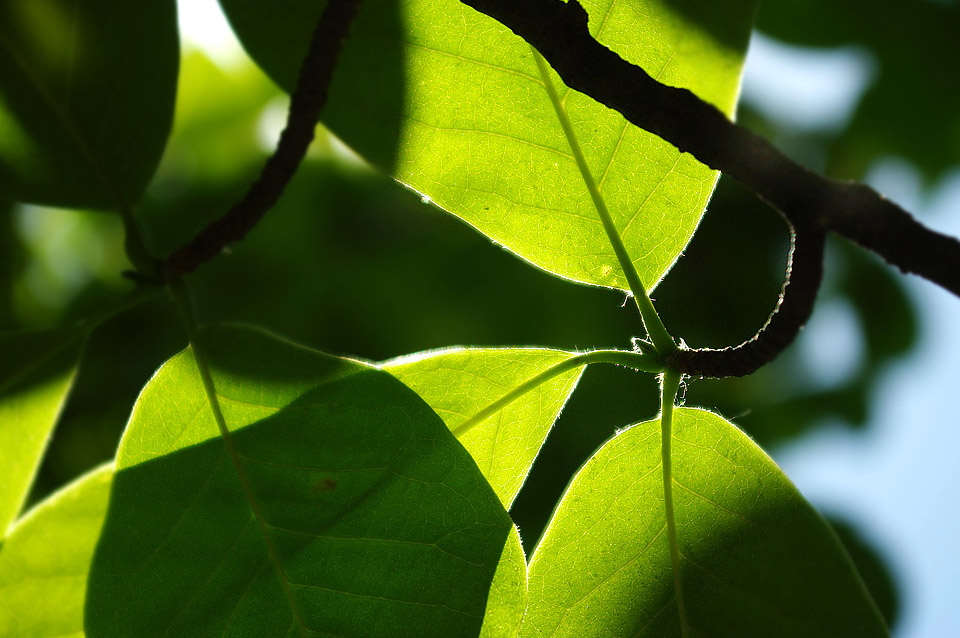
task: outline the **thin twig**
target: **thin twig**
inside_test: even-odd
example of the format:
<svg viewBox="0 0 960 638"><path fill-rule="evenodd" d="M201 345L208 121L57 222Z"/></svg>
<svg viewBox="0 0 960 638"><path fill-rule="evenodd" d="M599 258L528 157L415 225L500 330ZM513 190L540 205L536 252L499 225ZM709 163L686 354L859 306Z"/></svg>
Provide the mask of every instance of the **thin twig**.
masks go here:
<svg viewBox="0 0 960 638"><path fill-rule="evenodd" d="M841 182L816 175L790 160L764 138L729 121L724 114L689 91L660 84L639 67L629 63L592 37L587 29L588 15L576 0L460 0L467 5L501 22L538 50L568 86L623 114L628 121L657 135L712 168L723 171L743 183L782 212L791 223L817 226L840 234L873 251L903 271L918 274L960 296L960 241L926 228L904 210L863 184Z"/></svg>
<svg viewBox="0 0 960 638"><path fill-rule="evenodd" d="M537 49L568 86L621 113L629 122L658 136L712 168L720 170L744 184L779 211L793 228L791 262L778 305L762 329L746 343L723 349L685 349L668 356L668 365L687 374L709 377L744 376L772 360L791 343L809 317L821 280L825 233L832 230L874 252L903 271L919 275L960 296L960 241L925 227L904 210L865 185L832 180L813 173L790 160L764 138L731 122L723 113L688 90L662 85L639 67L631 64L590 36L587 13L577 0L460 0L467 5L499 21Z"/></svg>
<svg viewBox="0 0 960 638"><path fill-rule="evenodd" d="M817 228L806 228L802 226L791 230L791 247L785 279L776 307L762 328L750 339L739 345L721 349L683 349L667 358L668 366L691 376L711 377L744 376L750 374L771 361L792 342L811 315L822 277L825 239L825 232Z"/></svg>
<svg viewBox="0 0 960 638"><path fill-rule="evenodd" d="M164 262L166 276L173 278L192 272L203 263L219 255L225 247L244 238L270 208L274 206L302 161L314 136L314 130L321 110L325 103L338 56L351 24L359 9L360 0L330 0L313 33L308 52L301 67L296 87L292 95L286 126L281 135L276 150L266 163L259 177L250 187L242 199L220 218L211 223L189 242L170 255Z"/></svg>

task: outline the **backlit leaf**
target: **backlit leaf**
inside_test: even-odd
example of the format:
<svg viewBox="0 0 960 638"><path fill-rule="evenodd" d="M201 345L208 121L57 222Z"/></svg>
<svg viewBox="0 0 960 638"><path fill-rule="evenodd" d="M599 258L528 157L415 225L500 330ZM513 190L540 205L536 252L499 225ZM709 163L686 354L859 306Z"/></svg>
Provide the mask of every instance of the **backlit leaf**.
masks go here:
<svg viewBox="0 0 960 638"><path fill-rule="evenodd" d="M673 441L674 497L684 599L692 636L730 637L867 637L888 635L878 613L835 535L768 456L732 424L709 412L683 408L676 410ZM681 635L672 575L662 489L659 422L652 421L629 428L602 447L573 479L530 563L530 604L521 636L673 637Z"/></svg>
<svg viewBox="0 0 960 638"><path fill-rule="evenodd" d="M0 555L0 590L3 594L0 610L0 635L13 637L28 636L82 636L84 599L88 572L106 512L113 471L111 464L96 469L50 497L21 519L6 540ZM526 609L526 562L518 535L515 528L510 533L492 582L480 638L503 638L517 635Z"/></svg>
<svg viewBox="0 0 960 638"><path fill-rule="evenodd" d="M384 368L420 395L443 420L473 457L507 509L519 491L549 431L576 385L584 366L561 374L528 392L462 434L457 431L463 423L522 384L575 355L566 352L542 349L457 349L401 358L384 364Z"/></svg>
<svg viewBox="0 0 960 638"><path fill-rule="evenodd" d="M10 638L83 637L83 613L88 571L106 511L112 471L111 465L105 465L92 471L46 499L16 523L0 551L0 635Z"/></svg>
<svg viewBox="0 0 960 638"><path fill-rule="evenodd" d="M0 479L0 539L20 511L26 499L50 437L73 381L83 343L83 334L75 329L53 331L5 333L0 334L0 454L2 473Z"/></svg>
<svg viewBox="0 0 960 638"><path fill-rule="evenodd" d="M514 638L519 633L526 609L527 601L527 567L525 557L518 532L515 527L511 532L506 544L490 589L484 621L479 638Z"/></svg>
<svg viewBox="0 0 960 638"><path fill-rule="evenodd" d="M480 630L488 590L512 525L509 518L473 461L436 414L415 394L382 370L353 361L329 356L244 328L223 328L208 332L203 342L225 418L232 433L229 445L219 436L191 351L185 351L166 363L142 392L118 452L110 509L91 572L85 625L90 636L143 635L210 635L475 636ZM231 458L232 448L244 471L241 480Z"/></svg>
<svg viewBox="0 0 960 638"><path fill-rule="evenodd" d="M523 258L551 272L580 282L626 289L626 282L570 150L529 45L498 23L454 0L376 0L368 2L348 41L348 51L334 79L330 101L322 116L325 123L363 156ZM659 281L691 237L715 184L716 174L658 138L630 125L617 113L576 92L569 92L553 77L587 161L642 281L650 289ZM732 114L756 0L715 3L702 0L617 2L594 0L584 3L591 17L590 28L599 40L664 83L687 88ZM324 4L310 0L286 0L280 4L235 0L220 0L246 49L271 76L290 91L312 28ZM404 85L370 95L357 85L374 84L372 73L401 62ZM391 14L399 6L401 26L396 33L382 28L382 15ZM376 50L380 55L367 57L354 52Z"/></svg>

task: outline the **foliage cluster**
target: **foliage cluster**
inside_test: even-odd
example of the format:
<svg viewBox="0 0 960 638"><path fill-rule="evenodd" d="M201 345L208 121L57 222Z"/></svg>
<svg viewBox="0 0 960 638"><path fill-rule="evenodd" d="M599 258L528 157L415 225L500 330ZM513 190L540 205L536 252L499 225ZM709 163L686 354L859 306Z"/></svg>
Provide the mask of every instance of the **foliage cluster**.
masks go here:
<svg viewBox="0 0 960 638"><path fill-rule="evenodd" d="M265 156L248 133L261 110L277 109L277 90L252 68L229 77L196 53L180 63L175 2L33 0L0 5L0 194L37 238L55 206L84 224L63 246L79 259L72 272L49 294L74 300L43 305L12 272L2 282L20 328L0 334L0 538L0 634L14 636L242 635L327 636L885 636L886 623L836 534L753 440L715 412L674 405L681 380L668 359L679 348L648 296L688 247L720 175L581 93L568 89L537 51L497 22L454 0L367 0L354 22L335 68L316 143L287 192L249 240L188 276L163 270L168 258L206 227L256 174ZM594 37L666 84L684 87L732 116L756 1L584 1ZM568 399L565 420L591 386L660 404L656 419L639 419L606 405L588 415L603 431L629 423L590 457L565 489L541 538L520 538L507 510L522 524L524 482ZM220 0L250 58L282 89L292 94L325 2ZM868 375L909 346L913 318L894 293L887 307L899 342L880 332ZM696 301L664 294L664 318L684 307L699 321L685 337L735 343L751 335L708 331ZM764 251L736 258L771 275L765 285L748 286L762 318L778 283ZM450 343L558 343L572 334L591 340L561 347L457 347L406 354L437 343L438 333ZM26 509L32 484L39 495L75 474L105 449L112 458ZM852 272L890 284L877 265L843 253ZM434 331L451 310L433 291L445 287L468 309ZM438 206L512 253L508 256L441 216ZM367 164L417 192L430 207L371 174ZM785 231L774 221L770 249L783 249ZM866 318L878 302L868 295L854 302ZM724 183L714 199L734 198L737 187ZM793 421L768 438L786 436L809 416ZM338 354L329 354L288 341L279 332ZM425 263L400 254L420 250L433 258ZM814 404L830 411L830 389ZM229 323L239 318L273 330ZM753 385L747 403L765 393Z"/></svg>

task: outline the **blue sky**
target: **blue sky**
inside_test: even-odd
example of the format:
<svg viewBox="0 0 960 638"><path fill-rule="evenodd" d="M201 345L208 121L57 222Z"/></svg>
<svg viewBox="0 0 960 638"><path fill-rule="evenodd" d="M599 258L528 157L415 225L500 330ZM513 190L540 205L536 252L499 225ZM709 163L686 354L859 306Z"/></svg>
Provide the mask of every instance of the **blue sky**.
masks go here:
<svg viewBox="0 0 960 638"><path fill-rule="evenodd" d="M960 387L960 299L912 275L902 278L916 304L921 322L920 346L884 376L876 390L870 427L856 432L828 422L807 437L772 453L776 460L812 503L825 512L841 514L885 555L902 588L902 614L895 633L898 638L939 638L960 633L960 556L955 541L960 535L960 517L955 506L960 480L960 419L954 409ZM815 52L788 47L759 36L753 39L745 73L743 96L767 115L808 130L829 129L845 125L862 91L868 87L875 70L868 53L854 48ZM960 237L960 168L926 194L916 173L907 163L891 158L875 163L865 179L880 192L901 204L934 229ZM819 307L799 342L805 359L821 369L824 379L843 374L860 354L848 308Z"/></svg>

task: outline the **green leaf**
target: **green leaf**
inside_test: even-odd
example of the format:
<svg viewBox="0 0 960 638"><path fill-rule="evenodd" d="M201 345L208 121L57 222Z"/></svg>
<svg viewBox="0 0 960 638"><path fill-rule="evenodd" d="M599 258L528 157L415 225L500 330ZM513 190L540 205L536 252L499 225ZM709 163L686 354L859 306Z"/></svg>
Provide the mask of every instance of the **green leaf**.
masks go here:
<svg viewBox="0 0 960 638"><path fill-rule="evenodd" d="M350 143L357 148L377 149L376 160L383 169L392 166L398 149L397 140L402 124L401 119L407 80L404 21L405 0L371 0L362 4L360 12L351 27L346 44L339 57L325 113L350 109L358 113L366 126L356 128ZM275 0L268 4L255 0L220 0L220 4L245 48L274 81L289 93L293 90L314 29L327 3L323 0Z"/></svg>
<svg viewBox="0 0 960 638"><path fill-rule="evenodd" d="M82 636L83 608L88 572L106 512L113 471L111 463L96 469L47 499L19 521L0 552L0 635L15 638L21 636ZM515 528L510 533L492 581L480 638L501 638L517 636L526 608L526 563L519 536Z"/></svg>
<svg viewBox="0 0 960 638"><path fill-rule="evenodd" d="M219 436L191 350L169 360L144 389L119 447L111 505L91 573L85 626L90 636L143 635L208 635L473 636L479 632L492 579L512 522L473 461L436 415L419 397L388 374L371 366L322 354L246 328L223 328L207 333L202 342L225 420L232 432L228 444Z"/></svg>
<svg viewBox="0 0 960 638"><path fill-rule="evenodd" d="M16 523L0 551L0 635L10 638L26 638L82 636L84 598L87 585L87 575L107 507L112 468L109 464L95 469L46 499Z"/></svg>
<svg viewBox="0 0 960 638"><path fill-rule="evenodd" d="M4 474L0 480L0 540L23 506L51 435L74 379L85 336L80 330L71 329L53 331L4 333L0 334L0 420L0 463Z"/></svg>
<svg viewBox="0 0 960 638"><path fill-rule="evenodd" d="M464 422L534 377L573 357L573 353L542 349L457 349L404 357L385 363L382 367L419 394L443 420L473 457L505 507L509 508L520 489L548 433L579 379L583 366L565 372L526 393L463 433L456 431Z"/></svg>
<svg viewBox="0 0 960 638"><path fill-rule="evenodd" d="M753 442L729 422L705 410L676 409L673 441L674 497L684 599L692 636L864 637L888 635L874 605L833 532L772 461ZM652 421L629 428L602 447L571 482L530 564L530 602L522 636L680 637L664 511L658 421Z"/></svg>
<svg viewBox="0 0 960 638"><path fill-rule="evenodd" d="M479 638L512 638L518 636L524 617L527 604L527 565L520 538L516 528L510 533L490 588L484 620Z"/></svg>
<svg viewBox="0 0 960 638"><path fill-rule="evenodd" d="M179 55L175 0L32 0L0 4L0 191L15 199L54 206L107 208L128 210L139 198L158 163L172 120Z"/></svg>
<svg viewBox="0 0 960 638"><path fill-rule="evenodd" d="M371 82L385 56L345 61L335 76L323 121L364 157L526 260L546 270L580 282L627 289L626 282L575 161L529 46L495 21L453 0L399 0L403 31L393 34L371 28L378 13L390 11L391 1L367 2L346 48L381 51L386 42L402 53L403 90L359 98L357 86ZM551 72L589 167L643 283L650 290L662 277L692 236L718 175L656 137L627 124L621 116L580 93L566 91ZM667 84L686 87L732 114L756 0L715 3L700 0L619 2L599 0L586 2L592 31L600 41ZM310 0L287 0L282 11L273 4L243 0L220 0L242 42L257 62L289 91L321 3ZM388 134L379 118L396 119L396 129ZM292 24L291 11L303 20Z"/></svg>

